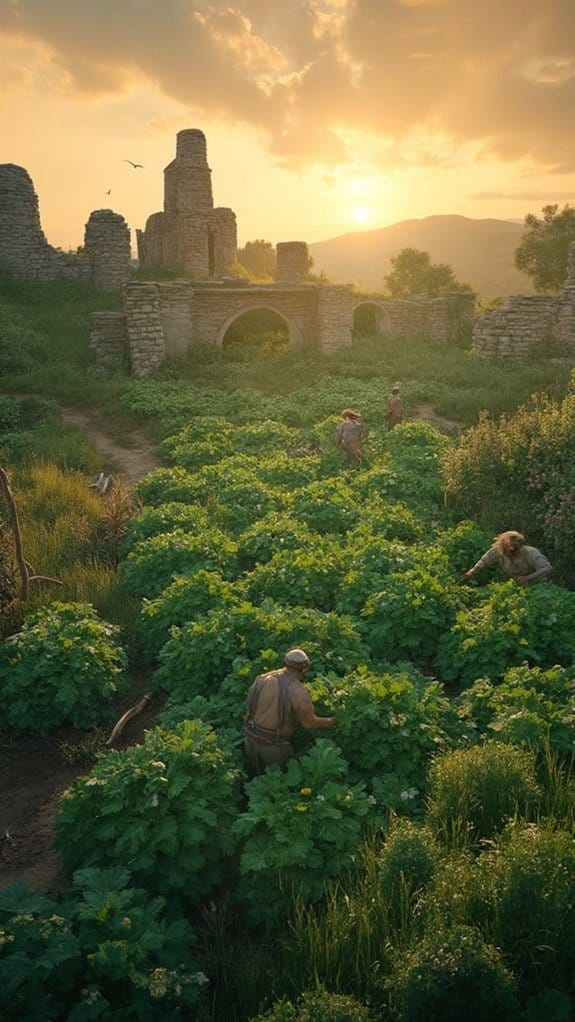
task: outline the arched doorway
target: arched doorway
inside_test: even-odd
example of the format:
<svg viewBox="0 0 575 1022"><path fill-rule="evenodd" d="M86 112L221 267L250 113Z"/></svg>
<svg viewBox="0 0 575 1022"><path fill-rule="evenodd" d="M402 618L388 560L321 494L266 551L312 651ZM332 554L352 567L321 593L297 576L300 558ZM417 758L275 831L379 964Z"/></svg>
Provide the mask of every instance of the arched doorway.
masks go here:
<svg viewBox="0 0 575 1022"><path fill-rule="evenodd" d="M267 306L244 309L230 317L218 332L217 344L231 352L235 349L239 352L249 350L271 352L276 352L284 350L291 346L297 348L301 347L302 339L298 328L286 317L276 309Z"/></svg>
<svg viewBox="0 0 575 1022"><path fill-rule="evenodd" d="M356 339L360 337L373 336L379 337L390 336L391 332L391 324L389 315L384 305L374 301L364 300L355 304L353 312L353 338Z"/></svg>

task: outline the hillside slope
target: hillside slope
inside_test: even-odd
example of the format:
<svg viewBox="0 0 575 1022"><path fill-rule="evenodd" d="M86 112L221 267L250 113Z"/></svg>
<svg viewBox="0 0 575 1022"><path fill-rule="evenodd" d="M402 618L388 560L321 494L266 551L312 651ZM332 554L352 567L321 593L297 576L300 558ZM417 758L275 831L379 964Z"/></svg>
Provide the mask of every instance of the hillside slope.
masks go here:
<svg viewBox="0 0 575 1022"><path fill-rule="evenodd" d="M314 262L314 271L318 273L323 270L331 282L348 282L367 289L383 289L383 277L391 270L391 259L404 248L411 247L428 252L433 263L445 262L451 265L458 279L472 285L482 299L487 301L495 297L521 293L534 293L530 279L514 268L514 254L523 234L523 224L494 219L474 219L456 215L438 215L419 219L408 220L375 230L351 233L310 245L309 250Z"/></svg>

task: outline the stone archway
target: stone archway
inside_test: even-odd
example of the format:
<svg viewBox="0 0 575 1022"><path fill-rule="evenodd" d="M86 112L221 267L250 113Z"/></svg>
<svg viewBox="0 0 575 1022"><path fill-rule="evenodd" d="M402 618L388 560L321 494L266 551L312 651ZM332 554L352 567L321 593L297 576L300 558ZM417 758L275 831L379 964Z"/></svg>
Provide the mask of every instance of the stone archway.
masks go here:
<svg viewBox="0 0 575 1022"><path fill-rule="evenodd" d="M262 311L271 312L281 320L287 328L289 337L289 343L291 347L297 350L304 346L304 341L300 330L290 317L285 314L280 308L270 303L256 304L245 304L232 313L219 328L215 342L217 347L222 347L224 343L226 335L229 329L238 319L247 314Z"/></svg>
<svg viewBox="0 0 575 1022"><path fill-rule="evenodd" d="M376 300L362 299L354 304L353 309L353 317L354 331L356 328L358 319L357 314L360 309L371 316L374 330L376 336L382 337L391 335L391 322L389 314L384 304Z"/></svg>

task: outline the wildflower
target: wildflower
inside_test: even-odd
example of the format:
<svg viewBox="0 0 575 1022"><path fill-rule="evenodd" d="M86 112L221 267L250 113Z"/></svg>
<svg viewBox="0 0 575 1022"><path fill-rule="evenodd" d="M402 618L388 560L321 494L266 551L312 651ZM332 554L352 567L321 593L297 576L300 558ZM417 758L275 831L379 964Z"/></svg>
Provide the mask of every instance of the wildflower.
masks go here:
<svg viewBox="0 0 575 1022"><path fill-rule="evenodd" d="M210 982L208 977L203 972L199 971L193 974L191 978L201 987Z"/></svg>
<svg viewBox="0 0 575 1022"><path fill-rule="evenodd" d="M312 791L312 789L308 787L305 787L300 790L300 794L306 796L307 796L311 795Z"/></svg>
<svg viewBox="0 0 575 1022"><path fill-rule="evenodd" d="M307 812L308 808L307 804L300 803L296 805L296 811L301 812Z"/></svg>

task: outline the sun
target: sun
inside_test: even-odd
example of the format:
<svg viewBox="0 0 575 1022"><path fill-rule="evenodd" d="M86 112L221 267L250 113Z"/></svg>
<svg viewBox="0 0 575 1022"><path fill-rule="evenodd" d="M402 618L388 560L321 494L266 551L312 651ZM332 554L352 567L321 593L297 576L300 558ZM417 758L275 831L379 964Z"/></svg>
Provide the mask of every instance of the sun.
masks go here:
<svg viewBox="0 0 575 1022"><path fill-rule="evenodd" d="M355 206L350 209L349 214L349 219L358 224L363 224L368 222L371 218L372 214L370 209L365 206Z"/></svg>

